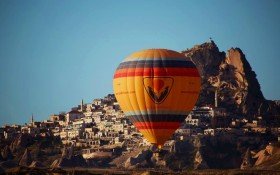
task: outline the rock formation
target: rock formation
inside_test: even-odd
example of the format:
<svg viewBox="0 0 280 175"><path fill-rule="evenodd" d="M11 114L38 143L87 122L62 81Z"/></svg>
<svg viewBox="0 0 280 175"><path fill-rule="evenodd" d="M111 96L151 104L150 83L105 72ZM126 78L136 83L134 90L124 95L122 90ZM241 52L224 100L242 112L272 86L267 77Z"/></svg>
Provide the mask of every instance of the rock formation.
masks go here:
<svg viewBox="0 0 280 175"><path fill-rule="evenodd" d="M199 45L197 45L192 48L181 52L184 54L195 63L202 78L202 87L199 99L196 105L210 105L214 106L214 97L215 91L217 91L218 97L218 106L226 108L230 112L246 115L252 117L259 115L274 115L280 113L280 105L275 102L271 101L265 99L261 91L260 86L255 74L242 51L238 48L232 48L227 51L227 55L225 52L220 52L215 43L212 41Z"/></svg>
<svg viewBox="0 0 280 175"><path fill-rule="evenodd" d="M248 148L244 156L240 169L248 169L252 167L254 165L252 157L250 148Z"/></svg>
<svg viewBox="0 0 280 175"><path fill-rule="evenodd" d="M117 157L114 159L113 160L110 164L110 165L115 166L117 166L119 168L123 168L126 161L131 157L135 157L143 151L143 148L139 147L137 148L135 148L135 149L125 153L125 154L120 155L122 156ZM152 151L151 148L153 147L151 147L148 149Z"/></svg>
<svg viewBox="0 0 280 175"><path fill-rule="evenodd" d="M54 160L54 161L51 166L51 168L69 167L81 167L86 166L86 162L82 155L74 155L73 152L73 146L69 147L70 148L65 147L62 152L61 158Z"/></svg>
<svg viewBox="0 0 280 175"><path fill-rule="evenodd" d="M164 156L166 153L167 152L162 150L159 152L154 152L151 158L152 165L154 165L156 167L166 167L167 163L165 159L163 158L166 156ZM172 151L171 153L175 153L174 154L177 152L173 150ZM174 143L174 147L175 149L175 145Z"/></svg>
<svg viewBox="0 0 280 175"><path fill-rule="evenodd" d="M37 161L33 161L29 166L31 168L41 168L45 167L41 162Z"/></svg>
<svg viewBox="0 0 280 175"><path fill-rule="evenodd" d="M25 148L30 144L34 142L33 138L28 134L20 134L18 135L17 135L10 145L10 150L14 153L22 148Z"/></svg>
<svg viewBox="0 0 280 175"><path fill-rule="evenodd" d="M19 165L22 166L26 166L26 167L30 165L32 162L32 158L29 150L27 149L25 149L25 151L19 162Z"/></svg>
<svg viewBox="0 0 280 175"><path fill-rule="evenodd" d="M4 160L3 159L2 154L2 150L0 148L0 161Z"/></svg>
<svg viewBox="0 0 280 175"><path fill-rule="evenodd" d="M278 146L274 145L267 145L265 149L261 150L252 157L257 159L254 165L254 167L260 168L271 169L279 169L280 167L280 148L278 144Z"/></svg>
<svg viewBox="0 0 280 175"><path fill-rule="evenodd" d="M70 154L70 149L69 149L66 147L64 147L62 151L62 153L61 158L65 158L70 159L72 154L71 152Z"/></svg>
<svg viewBox="0 0 280 175"><path fill-rule="evenodd" d="M50 166L50 168L58 168L58 165L59 159L55 159Z"/></svg>
<svg viewBox="0 0 280 175"><path fill-rule="evenodd" d="M14 168L18 166L18 163L16 161L12 160L8 160L0 163L0 168L5 169L3 170L7 169Z"/></svg>
<svg viewBox="0 0 280 175"><path fill-rule="evenodd" d="M207 162L208 167L211 169L233 169L240 168L240 166L242 162L242 153L249 147L246 143L242 141L242 143L247 146L245 147L244 148L242 144L242 152L239 150L237 150L238 137L233 137L230 135L222 135L218 136L210 137L205 136L200 138L202 146L199 150L201 154L203 159ZM251 144L255 144L253 143L260 144L256 142L252 142ZM197 150L199 149L195 149L193 150Z"/></svg>
<svg viewBox="0 0 280 175"><path fill-rule="evenodd" d="M176 144L174 140L171 144L169 151L171 153L176 153Z"/></svg>
<svg viewBox="0 0 280 175"><path fill-rule="evenodd" d="M128 158L125 162L124 165L125 168L132 169L138 167L146 167L151 165L151 158L153 153L149 150L142 150L139 154L133 157Z"/></svg>
<svg viewBox="0 0 280 175"><path fill-rule="evenodd" d="M9 160L13 159L13 155L8 145L7 144L1 152L2 158L4 160Z"/></svg>
<svg viewBox="0 0 280 175"><path fill-rule="evenodd" d="M195 137L193 141L193 145L194 147L199 149L202 145L201 146L201 141L199 137Z"/></svg>
<svg viewBox="0 0 280 175"><path fill-rule="evenodd" d="M5 171L1 166L0 168L0 174L4 174L5 172Z"/></svg>
<svg viewBox="0 0 280 175"><path fill-rule="evenodd" d="M194 160L194 169L207 169L208 167L207 163L206 162L203 158L199 150L198 150L195 155Z"/></svg>

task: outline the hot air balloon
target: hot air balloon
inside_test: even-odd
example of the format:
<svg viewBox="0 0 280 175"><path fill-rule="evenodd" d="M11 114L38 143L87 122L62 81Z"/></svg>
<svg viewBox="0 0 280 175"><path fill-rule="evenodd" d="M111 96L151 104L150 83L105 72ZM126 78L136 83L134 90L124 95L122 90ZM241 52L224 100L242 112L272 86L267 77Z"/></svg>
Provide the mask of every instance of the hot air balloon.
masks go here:
<svg viewBox="0 0 280 175"><path fill-rule="evenodd" d="M133 124L143 135L149 142L159 147L160 148L172 135L180 126L194 106L198 98L201 85L201 79L198 71L194 63L187 58L182 54L175 51L164 49L149 49L133 53L120 63L114 75L113 84L114 92L117 100L121 108L125 114Z"/></svg>

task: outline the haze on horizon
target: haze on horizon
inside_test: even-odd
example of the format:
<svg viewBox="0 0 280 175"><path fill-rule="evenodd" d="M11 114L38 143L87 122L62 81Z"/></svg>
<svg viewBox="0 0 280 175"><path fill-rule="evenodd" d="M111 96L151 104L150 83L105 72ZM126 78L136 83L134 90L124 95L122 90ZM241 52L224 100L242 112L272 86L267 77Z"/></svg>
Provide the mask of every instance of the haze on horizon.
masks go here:
<svg viewBox="0 0 280 175"><path fill-rule="evenodd" d="M280 37L280 1L198 1L140 1L67 1L63 0L59 1L36 1L2 0L0 4L0 100L0 125L7 123L15 123L22 124L28 121L33 112L35 120L47 119L50 114L62 111L69 111L73 106L77 106L83 98L87 104L95 98L99 98L113 92L112 87L112 78L117 65L130 53L147 48L166 48L179 51L207 41L209 37L213 38L220 50L225 51L232 47L238 47L242 49L252 68L256 73L264 96L268 99L280 99L280 74L278 53L280 49L279 41Z"/></svg>

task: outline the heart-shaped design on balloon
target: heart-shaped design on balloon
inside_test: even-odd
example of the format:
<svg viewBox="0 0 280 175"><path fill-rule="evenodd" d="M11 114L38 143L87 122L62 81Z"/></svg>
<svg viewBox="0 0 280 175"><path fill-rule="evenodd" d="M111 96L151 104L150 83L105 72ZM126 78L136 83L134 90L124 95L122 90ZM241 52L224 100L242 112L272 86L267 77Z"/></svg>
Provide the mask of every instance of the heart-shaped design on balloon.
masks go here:
<svg viewBox="0 0 280 175"><path fill-rule="evenodd" d="M169 77L145 77L143 82L144 84L145 89L148 94L155 103L158 104L162 103L165 100L169 93L172 87L173 83L173 78Z"/></svg>
<svg viewBox="0 0 280 175"><path fill-rule="evenodd" d="M165 83L164 82L162 79L154 79L153 82L153 86L154 90L158 92L163 88Z"/></svg>

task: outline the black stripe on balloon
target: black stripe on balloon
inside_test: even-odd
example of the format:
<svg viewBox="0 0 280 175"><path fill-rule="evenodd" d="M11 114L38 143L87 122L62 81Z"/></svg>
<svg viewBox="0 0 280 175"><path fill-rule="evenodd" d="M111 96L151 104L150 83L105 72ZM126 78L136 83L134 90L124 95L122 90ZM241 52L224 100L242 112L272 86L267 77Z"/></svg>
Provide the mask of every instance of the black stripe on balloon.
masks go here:
<svg viewBox="0 0 280 175"><path fill-rule="evenodd" d="M133 115L127 116L132 123L139 122L180 122L180 123L184 121L187 115L178 115L162 114L152 114L150 115Z"/></svg>
<svg viewBox="0 0 280 175"><path fill-rule="evenodd" d="M121 63L117 69L132 68L149 68L153 67L164 68L168 67L181 68L196 68L196 67L193 62L189 61L168 60L141 60L139 61L129 61Z"/></svg>

